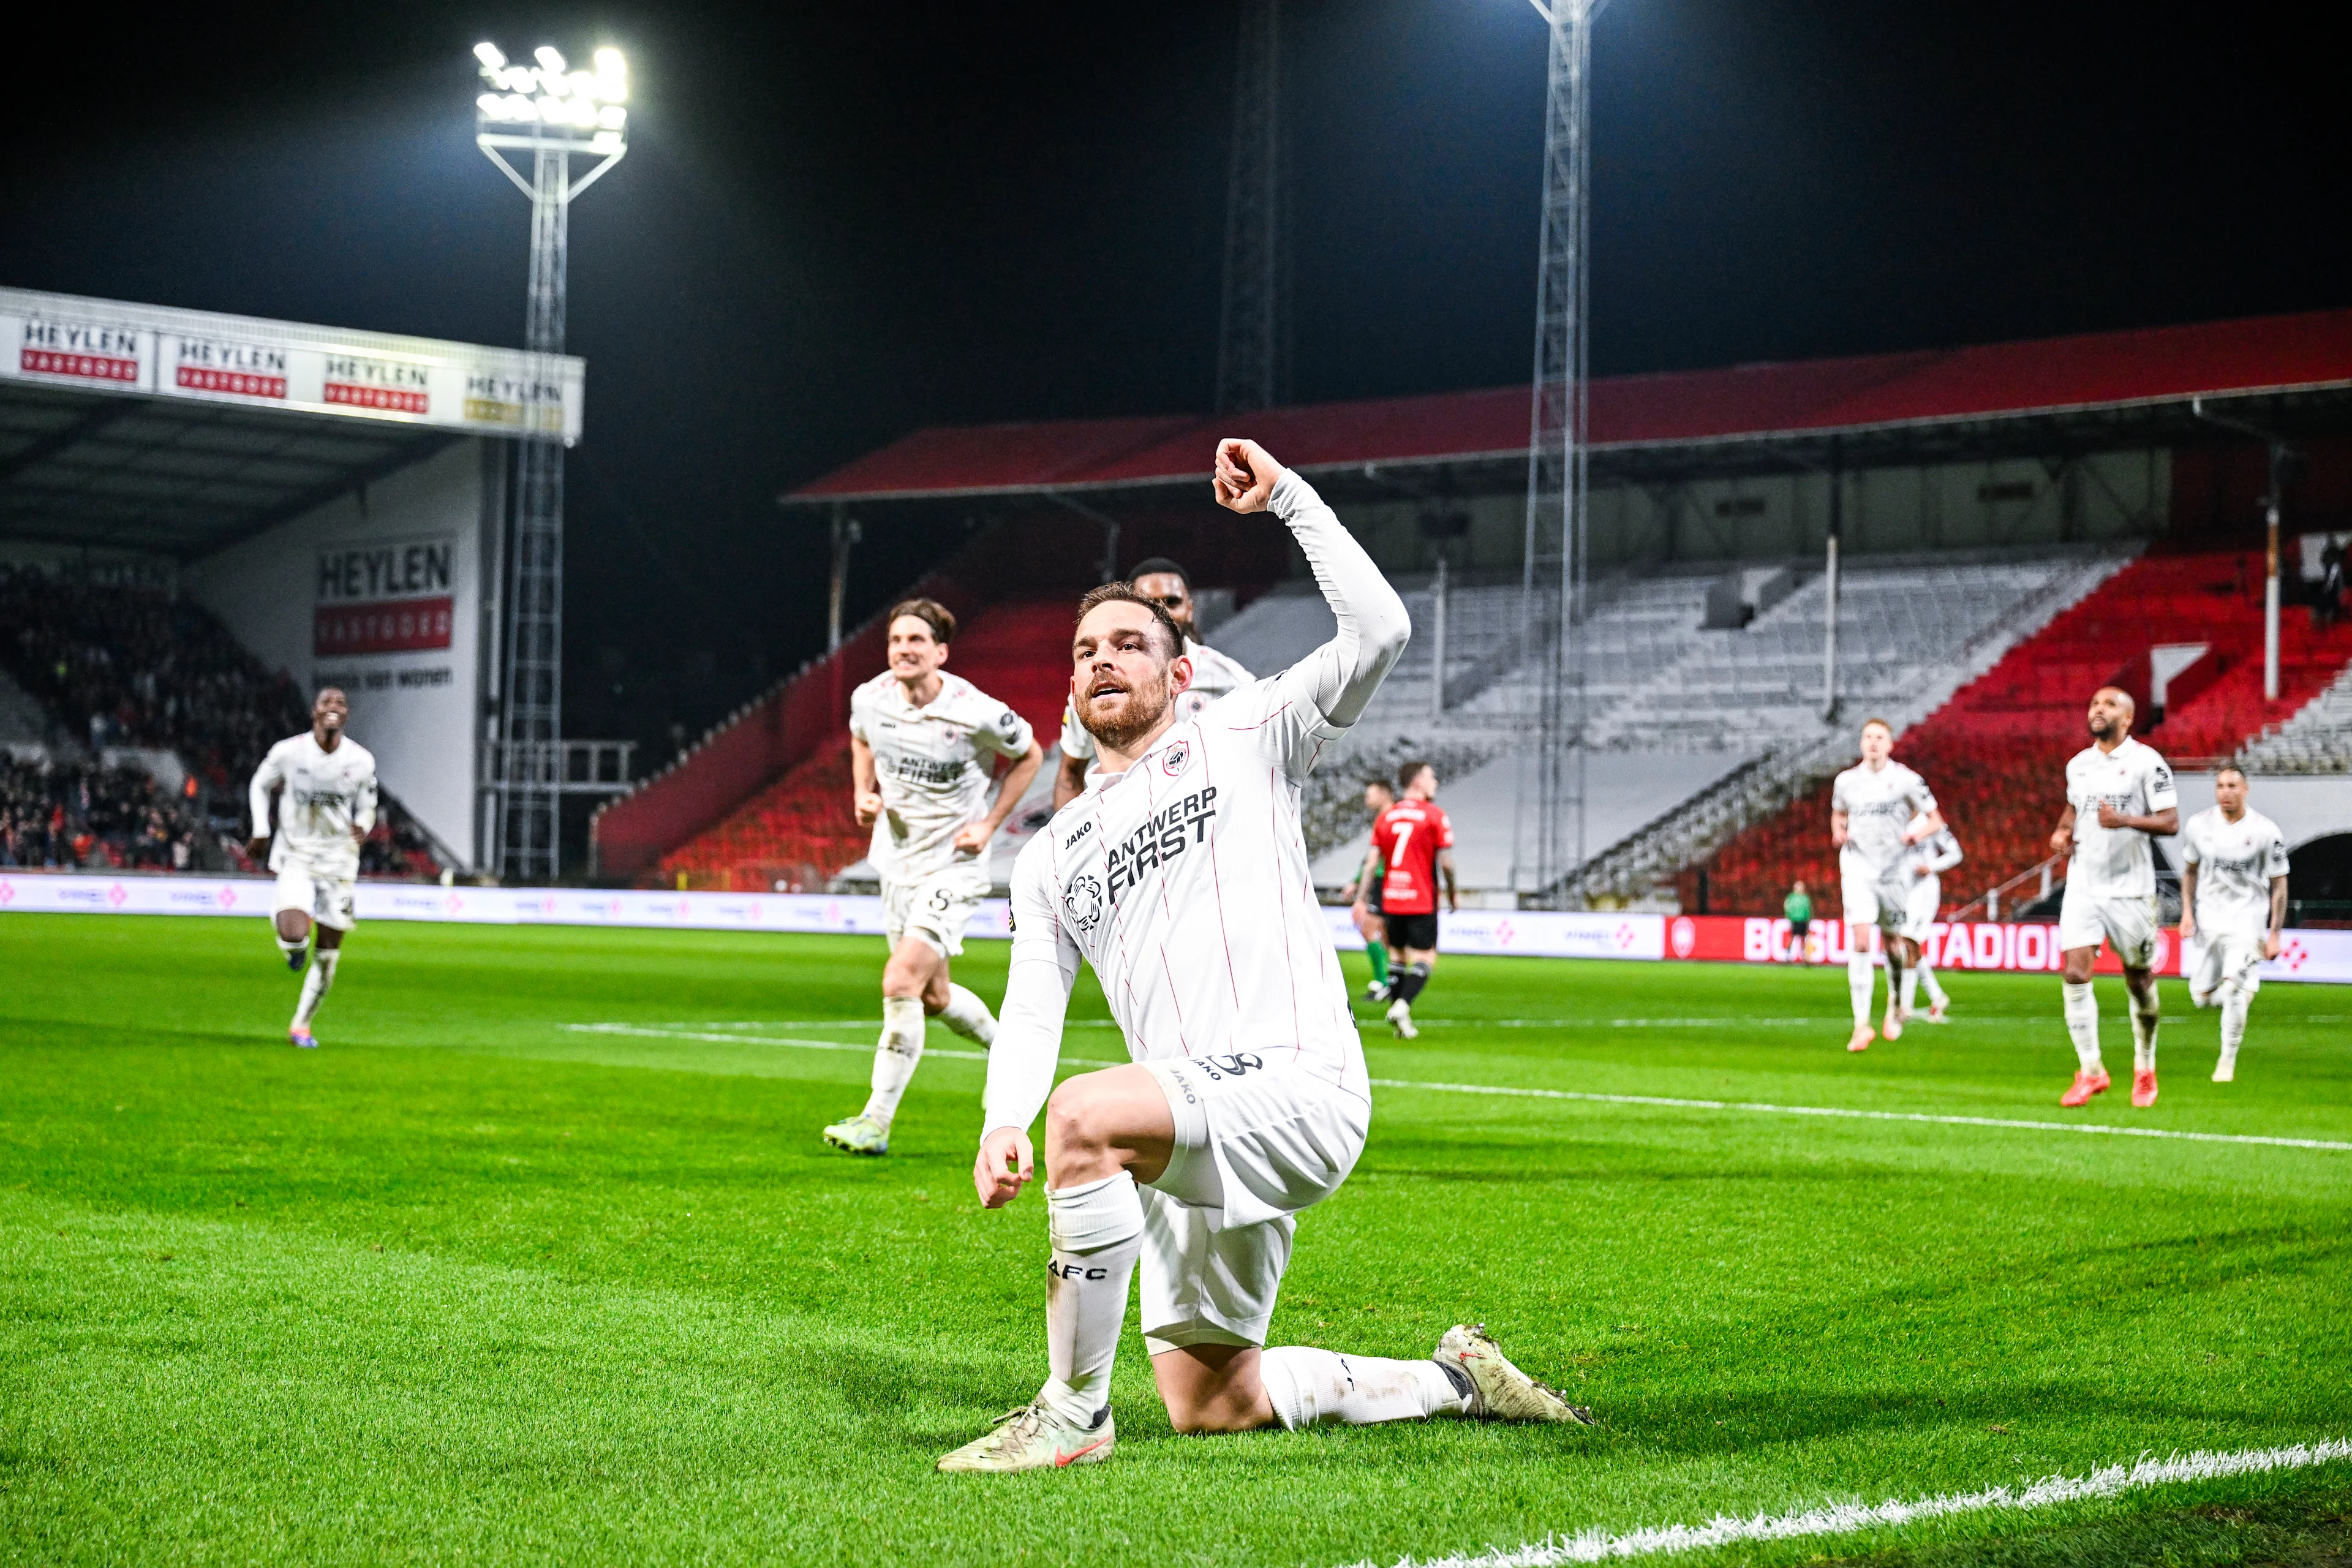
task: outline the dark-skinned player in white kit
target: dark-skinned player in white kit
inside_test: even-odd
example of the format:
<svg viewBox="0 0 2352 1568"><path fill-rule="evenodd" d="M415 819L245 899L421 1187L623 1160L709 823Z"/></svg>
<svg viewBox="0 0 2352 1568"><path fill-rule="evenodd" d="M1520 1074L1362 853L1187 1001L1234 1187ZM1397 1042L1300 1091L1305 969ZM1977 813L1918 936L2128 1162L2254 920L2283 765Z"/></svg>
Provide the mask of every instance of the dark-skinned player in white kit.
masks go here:
<svg viewBox="0 0 2352 1568"><path fill-rule="evenodd" d="M1300 1212L1335 1193L1360 1156L1370 1121L1370 1079L1339 962L1315 898L1299 814L1303 781L1323 751L1354 722L1404 646L1410 626L1400 597L1313 489L1252 442L1227 439L1215 450L1215 497L1235 512L1272 511L1291 528L1335 615L1337 636L1299 663L1184 718L1175 706L1192 674L1180 633L1161 605L1118 583L1084 598L1073 642L1072 709L1097 742L1102 771L1022 853L1013 880L1013 944L973 1177L982 1205L1012 1203L1035 1174L1029 1125L1045 1110L1048 1376L1033 1399L939 1463L942 1470L1017 1471L1106 1460L1114 1447L1109 1378L1132 1278L1141 1264L1142 1329L1159 1391L1180 1434L1460 1416L1539 1421L1591 1420L1512 1365L1477 1325L1447 1329L1431 1358L1396 1361L1302 1347L1262 1348ZM1134 1061L1054 1083L1068 995L1082 959L1095 967Z"/></svg>

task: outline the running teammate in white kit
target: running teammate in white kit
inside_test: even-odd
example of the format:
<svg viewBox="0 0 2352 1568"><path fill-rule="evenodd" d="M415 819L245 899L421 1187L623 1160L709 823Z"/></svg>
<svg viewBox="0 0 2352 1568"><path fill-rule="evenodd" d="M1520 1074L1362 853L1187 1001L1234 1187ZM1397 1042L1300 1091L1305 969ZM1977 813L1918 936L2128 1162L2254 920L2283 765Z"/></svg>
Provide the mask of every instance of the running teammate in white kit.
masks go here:
<svg viewBox="0 0 2352 1568"><path fill-rule="evenodd" d="M311 730L275 743L257 770L248 791L253 830L247 852L278 874L272 911L276 935L289 969L299 973L314 930L317 943L288 1035L294 1047L316 1048L310 1025L335 977L342 940L355 924L355 887L362 845L375 823L379 798L373 753L343 733L350 708L341 689L322 687L314 700ZM275 833L271 826L271 795L280 791Z"/></svg>
<svg viewBox="0 0 2352 1568"><path fill-rule="evenodd" d="M1916 990L1923 986L1928 992L1929 1008L1923 1021L1938 1026L1948 1022L1948 997L1935 976L1931 953L1933 927L1941 905L1941 874L1958 865L1964 855L1949 827L1930 828L1925 816L1915 818L1910 826L1916 837L1906 859L1905 873L1910 879L1906 895L1905 920L1901 934L1906 945L1900 986L1902 1016L1906 1023L1912 1019Z"/></svg>
<svg viewBox="0 0 2352 1568"><path fill-rule="evenodd" d="M2153 1107L2158 1093L2155 1066L2159 1005L2153 968L2160 938L2151 840L2178 830L2177 795L2169 767L2154 750L2129 737L2137 706L2129 694L2110 686L2094 693L2086 720L2094 742L2069 761L2065 773L2067 804L2050 841L2054 853L2073 858L2062 900L2059 932L2063 962L2062 992L2066 1026L2078 1057L2078 1071L2060 1104L2079 1107L2110 1086L2100 1055L2093 967L2103 937L2114 948L2124 970L2135 1044L2134 1107Z"/></svg>
<svg viewBox="0 0 2352 1568"><path fill-rule="evenodd" d="M2215 1082L2232 1082L2237 1054L2246 1029L2251 1000L2260 985L2260 964L2280 953L2287 903L2288 853L2278 825L2246 806L2247 781L2241 768L2227 764L2215 774L2216 805L2192 816L2182 829L2182 915L2179 927L2192 1003L2200 1008L2217 1005L2221 1009L2220 1056L2212 1076Z"/></svg>
<svg viewBox="0 0 2352 1568"><path fill-rule="evenodd" d="M1107 1459L1115 1438L1108 1390L1132 1275L1142 1263L1142 1331L1173 1426L1185 1433L1461 1415L1554 1421L1591 1419L1511 1366L1480 1328L1456 1325L1427 1360L1397 1361L1295 1347L1261 1350L1299 1213L1337 1191L1360 1154L1371 1115L1367 1068L1337 956L1316 901L1300 819L1301 784L1321 752L1358 718L1410 635L1402 602L1313 489L1249 441L1224 440L1215 454L1217 500L1237 512L1271 510L1289 525L1335 613L1337 636L1300 663L1180 721L1174 705L1192 676L1178 630L1161 605L1115 584L1084 599L1073 647L1072 700L1103 758L1103 773L1022 852L1013 880L1014 940L1002 1026L992 1058L975 1186L989 1209L1010 1203L1034 1177L1030 1122L1046 1107L1049 1379L1033 1401L939 1463L946 1470L1026 1470ZM1053 1083L1067 998L1081 960L1094 965L1134 1062Z"/></svg>
<svg viewBox="0 0 2352 1568"><path fill-rule="evenodd" d="M856 816L874 831L869 854L880 876L889 952L883 977L883 1025L864 1110L823 1130L827 1143L856 1154L886 1154L890 1125L921 1056L929 1015L986 1047L997 1024L978 994L950 982L950 961L961 953L963 929L992 885L985 847L1033 780L1043 758L1027 722L1004 705L944 668L957 624L951 612L932 599L916 598L893 606L887 625L888 668L853 692L850 724ZM986 802L998 757L1012 759L992 808Z"/></svg>
<svg viewBox="0 0 2352 1568"><path fill-rule="evenodd" d="M1188 574L1180 564L1162 556L1139 562L1129 578L1135 592L1164 607L1185 639L1185 654L1192 668L1192 681L1176 699L1178 720L1191 719L1214 700L1255 679L1241 664L1199 640ZM1100 771L1094 738L1079 721L1074 706L1066 708L1059 741L1062 757L1054 789L1054 807L1057 811L1076 798Z"/></svg>
<svg viewBox="0 0 2352 1568"><path fill-rule="evenodd" d="M1887 721L1874 718L1864 722L1860 736L1861 762L1836 775L1832 794L1831 838L1840 851L1843 910L1848 941L1848 981L1854 1026L1846 1048L1865 1051L1876 1036L1870 1024L1874 977L1868 933L1874 927L1881 931L1889 983L1883 1034L1891 1042L1901 1035L1902 937L1910 880L1906 869L1909 848L1919 839L1941 829L1945 823L1932 794L1917 772L1890 759L1893 733Z"/></svg>

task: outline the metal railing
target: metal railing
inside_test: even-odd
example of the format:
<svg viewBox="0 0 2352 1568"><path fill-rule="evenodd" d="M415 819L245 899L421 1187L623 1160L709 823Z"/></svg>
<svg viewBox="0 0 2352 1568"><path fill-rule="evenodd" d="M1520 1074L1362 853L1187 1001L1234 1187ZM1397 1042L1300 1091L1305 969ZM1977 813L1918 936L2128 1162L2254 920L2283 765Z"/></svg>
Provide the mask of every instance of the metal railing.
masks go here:
<svg viewBox="0 0 2352 1568"><path fill-rule="evenodd" d="M612 795L625 793L632 787L635 741L563 740L551 742L533 741L485 743L481 754L478 785L488 791L518 786L555 794Z"/></svg>
<svg viewBox="0 0 2352 1568"><path fill-rule="evenodd" d="M1946 918L1954 923L1970 919L1972 910L1983 910L1982 920L1999 922L2004 900L2015 905L2015 890L2030 882L2038 882L2038 890L2029 901L2035 902L2047 899L2056 887L2055 870L2067 859L2066 856L2054 854L1968 902L1955 907Z"/></svg>

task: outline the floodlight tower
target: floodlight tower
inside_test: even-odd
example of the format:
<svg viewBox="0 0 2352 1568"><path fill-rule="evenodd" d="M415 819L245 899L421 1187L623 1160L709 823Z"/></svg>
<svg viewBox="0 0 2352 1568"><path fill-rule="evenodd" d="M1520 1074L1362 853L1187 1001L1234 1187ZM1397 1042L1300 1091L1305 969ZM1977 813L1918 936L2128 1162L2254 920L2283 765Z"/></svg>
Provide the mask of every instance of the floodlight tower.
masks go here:
<svg viewBox="0 0 2352 1568"><path fill-rule="evenodd" d="M1279 100L1281 0L1243 0L1236 68L1215 412L1244 412L1273 406L1282 399L1285 271Z"/></svg>
<svg viewBox="0 0 2352 1568"><path fill-rule="evenodd" d="M625 60L616 48L596 49L592 70L572 70L556 48L541 46L530 64L511 63L495 45L484 41L474 49L487 89L478 99L478 146L531 201L531 239L525 346L532 358L517 472L500 723L493 746L497 816L491 867L499 879L554 880L560 869L563 484L563 415L559 365L565 337L569 203L626 153L628 79ZM530 154L530 178L519 172L509 153ZM575 156L595 161L576 182L571 175Z"/></svg>
<svg viewBox="0 0 2352 1568"><path fill-rule="evenodd" d="M1539 220L1538 279L1523 565L1521 643L1539 659L1534 747L1522 749L1515 826L1513 884L1517 890L1548 900L1585 860L1586 592L1590 571L1587 484L1591 29L1606 0L1529 0L1549 28L1545 144Z"/></svg>

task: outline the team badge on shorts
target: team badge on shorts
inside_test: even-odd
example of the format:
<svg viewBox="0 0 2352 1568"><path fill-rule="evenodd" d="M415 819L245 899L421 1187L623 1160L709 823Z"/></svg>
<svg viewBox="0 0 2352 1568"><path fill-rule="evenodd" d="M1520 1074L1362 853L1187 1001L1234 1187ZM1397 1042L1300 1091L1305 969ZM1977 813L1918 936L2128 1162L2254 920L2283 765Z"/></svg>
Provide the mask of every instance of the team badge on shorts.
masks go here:
<svg viewBox="0 0 2352 1568"><path fill-rule="evenodd" d="M1187 741L1180 740L1171 746L1163 754L1161 766L1165 774L1171 777L1176 776L1182 771L1189 761L1189 744Z"/></svg>
<svg viewBox="0 0 2352 1568"><path fill-rule="evenodd" d="M1066 892L1064 900L1065 910L1080 932L1091 931L1099 921L1102 910L1102 894L1100 882L1093 876L1081 876L1073 881Z"/></svg>

